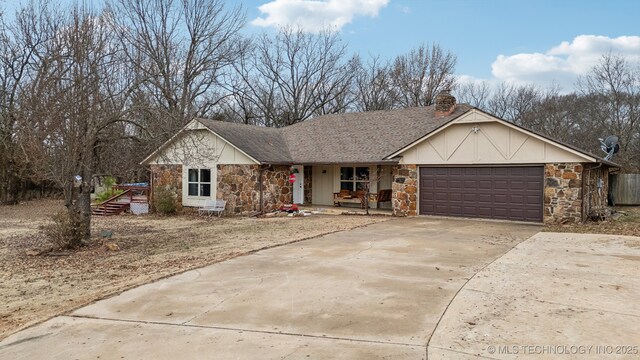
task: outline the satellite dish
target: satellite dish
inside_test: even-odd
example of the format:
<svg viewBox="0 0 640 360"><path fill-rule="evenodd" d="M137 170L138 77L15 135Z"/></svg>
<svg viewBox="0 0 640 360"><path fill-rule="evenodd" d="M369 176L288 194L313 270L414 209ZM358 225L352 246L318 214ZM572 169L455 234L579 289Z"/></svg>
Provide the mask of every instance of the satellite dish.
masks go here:
<svg viewBox="0 0 640 360"><path fill-rule="evenodd" d="M610 160L613 156L614 154L618 153L620 147L618 141L619 143L619 139L617 136L611 135L603 139L599 137L599 140L601 144L601 148L607 155L603 158L606 160Z"/></svg>

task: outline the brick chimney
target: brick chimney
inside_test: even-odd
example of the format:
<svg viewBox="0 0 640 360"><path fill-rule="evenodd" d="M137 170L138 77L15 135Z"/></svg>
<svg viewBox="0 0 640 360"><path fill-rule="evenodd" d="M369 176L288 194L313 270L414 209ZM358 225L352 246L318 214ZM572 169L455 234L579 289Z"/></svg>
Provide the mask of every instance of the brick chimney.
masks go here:
<svg viewBox="0 0 640 360"><path fill-rule="evenodd" d="M449 89L441 90L436 96L435 101L435 116L446 116L451 114L455 111L456 99L454 96L452 96Z"/></svg>

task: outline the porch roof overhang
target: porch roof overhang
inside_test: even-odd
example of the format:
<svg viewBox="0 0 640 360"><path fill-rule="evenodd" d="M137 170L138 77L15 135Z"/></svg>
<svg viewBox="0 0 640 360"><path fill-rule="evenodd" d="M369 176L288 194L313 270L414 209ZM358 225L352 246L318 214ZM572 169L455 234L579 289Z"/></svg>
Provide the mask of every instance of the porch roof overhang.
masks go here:
<svg viewBox="0 0 640 360"><path fill-rule="evenodd" d="M350 161L344 162L346 161L336 162L325 161L309 162L304 161L292 163L289 165L303 165L303 166L307 165L311 166L316 165L350 165L348 166L357 165L395 165L399 164L399 158L394 158L394 159L378 161L365 161L367 162Z"/></svg>

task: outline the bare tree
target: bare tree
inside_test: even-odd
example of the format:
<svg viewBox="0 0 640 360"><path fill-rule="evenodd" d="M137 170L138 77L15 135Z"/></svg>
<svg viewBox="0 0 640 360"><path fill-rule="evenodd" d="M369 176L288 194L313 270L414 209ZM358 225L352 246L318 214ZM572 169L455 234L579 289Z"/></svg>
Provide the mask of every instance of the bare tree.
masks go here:
<svg viewBox="0 0 640 360"><path fill-rule="evenodd" d="M90 205L91 182L99 158L97 153L101 143L108 141L112 126L127 121L125 104L130 92L131 84L127 74L122 72L124 56L120 43L115 39L106 14L93 12L76 6L65 16L48 11L43 15L45 31L51 35L42 50L36 55L37 63L34 76L24 87L19 115L23 131L20 138L23 160L30 165L32 178L42 178L55 182L63 191L73 236L68 239L67 247L79 246L90 237L91 209Z"/></svg>
<svg viewBox="0 0 640 360"><path fill-rule="evenodd" d="M437 94L442 90L452 88L455 81L453 74L455 70L456 61L456 57L453 53L443 50L437 43L430 46L424 44L412 50L407 54L396 57L393 63L392 77L394 86L398 94L399 107L429 106L433 103Z"/></svg>
<svg viewBox="0 0 640 360"><path fill-rule="evenodd" d="M128 62L135 70L139 84L136 107L140 117L152 121L147 128L159 139L153 142L154 146L167 139L194 117L204 117L212 114L224 96L221 81L225 73L239 57L247 43L239 37L239 31L244 23L244 15L240 7L227 11L222 0L113 0L110 6L120 39L125 46Z"/></svg>
<svg viewBox="0 0 640 360"><path fill-rule="evenodd" d="M243 101L251 101L251 109L258 111L260 119L256 121L262 125L280 127L289 125L308 119L314 115L342 112L346 110L351 102L349 91L354 74L355 60L345 60L345 47L338 38L337 34L326 31L315 33L306 33L299 29L283 28L273 38L265 33L255 40L253 50L243 60L236 63L238 80L233 91Z"/></svg>
<svg viewBox="0 0 640 360"><path fill-rule="evenodd" d="M622 56L609 53L603 56L598 64L585 76L580 78L577 84L577 88L582 96L590 100L588 104L584 104L588 111L587 115L591 125L595 128L602 128L607 132L599 135L600 137L612 134L618 136L620 140L621 153L617 158L620 163L626 167L628 171L635 171L640 169L640 68L629 63Z"/></svg>
<svg viewBox="0 0 640 360"><path fill-rule="evenodd" d="M397 102L397 95L393 86L390 65L382 62L379 57L373 57L364 65L358 57L358 66L353 87L355 96L354 103L356 111L388 110L393 108Z"/></svg>
<svg viewBox="0 0 640 360"><path fill-rule="evenodd" d="M455 94L458 103L464 103L487 111L489 101L492 94L491 85L486 80L478 83L471 83L457 84Z"/></svg>
<svg viewBox="0 0 640 360"><path fill-rule="evenodd" d="M526 127L552 138L568 143L573 143L577 146L587 149L589 146L583 142L578 144L575 139L589 139L596 140L589 133L593 129L585 125L583 115L583 105L585 99L580 98L574 94L562 95L555 94L545 96L534 104L527 111L522 114L520 121Z"/></svg>
<svg viewBox="0 0 640 360"><path fill-rule="evenodd" d="M15 13L15 20L11 23L7 23L0 13L0 203L13 204L18 201L19 190L18 185L29 165L20 162L19 158L22 150L19 141L20 130L17 113L19 106L19 99L24 83L34 73L35 54L40 51L43 45L51 34L44 30L43 24L42 11L48 9L48 2L30 3Z"/></svg>

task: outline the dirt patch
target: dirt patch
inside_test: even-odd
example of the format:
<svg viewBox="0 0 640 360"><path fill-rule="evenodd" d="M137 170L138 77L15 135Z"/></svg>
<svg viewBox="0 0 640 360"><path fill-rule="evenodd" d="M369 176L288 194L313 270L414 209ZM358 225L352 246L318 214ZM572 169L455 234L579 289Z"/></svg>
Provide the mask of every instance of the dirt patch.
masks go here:
<svg viewBox="0 0 640 360"><path fill-rule="evenodd" d="M75 251L43 252L50 244L40 233L39 227L49 221L50 216L63 207L60 201L47 200L30 202L14 206L0 206L0 332L0 340L20 329L132 287L174 274L266 248L387 220L387 217L319 215L291 218L203 218L193 215L171 217L137 216L95 217L92 225L94 237L88 247Z"/></svg>
<svg viewBox="0 0 640 360"><path fill-rule="evenodd" d="M555 232L586 233L618 235L640 236L640 207L616 207L615 210L624 213L618 219L606 221L598 222L589 221L583 224L557 225L550 225L545 227L544 231ZM629 247L634 247L634 244L630 244Z"/></svg>

